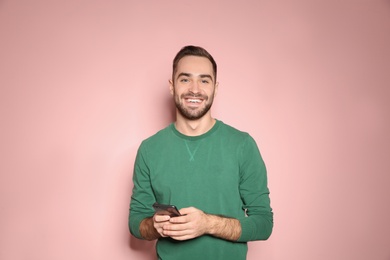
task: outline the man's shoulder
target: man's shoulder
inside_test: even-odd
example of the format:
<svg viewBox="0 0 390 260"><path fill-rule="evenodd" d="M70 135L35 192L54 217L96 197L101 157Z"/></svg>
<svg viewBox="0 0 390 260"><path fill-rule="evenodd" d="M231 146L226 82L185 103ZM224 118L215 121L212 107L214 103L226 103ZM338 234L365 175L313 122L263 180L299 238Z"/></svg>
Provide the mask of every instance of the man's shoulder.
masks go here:
<svg viewBox="0 0 390 260"><path fill-rule="evenodd" d="M249 135L247 132L240 130L237 128L223 122L224 121L219 121L220 123L220 127L223 133L234 136L241 137L241 138L248 137Z"/></svg>
<svg viewBox="0 0 390 260"><path fill-rule="evenodd" d="M164 141L170 136L171 132L171 125L173 124L169 124L169 125L162 129L161 129L154 134L150 136L142 141L142 145L157 143L163 141Z"/></svg>

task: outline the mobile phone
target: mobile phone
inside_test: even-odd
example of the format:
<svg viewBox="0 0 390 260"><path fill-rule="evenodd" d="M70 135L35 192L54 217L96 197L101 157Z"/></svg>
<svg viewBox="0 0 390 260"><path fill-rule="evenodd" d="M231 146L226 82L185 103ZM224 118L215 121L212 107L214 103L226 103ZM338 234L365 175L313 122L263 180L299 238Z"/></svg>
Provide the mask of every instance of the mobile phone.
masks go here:
<svg viewBox="0 0 390 260"><path fill-rule="evenodd" d="M172 205L162 204L160 204L156 202L156 203L153 204L153 207L156 213L156 214L161 215L168 215L172 217L181 216L181 215L176 206Z"/></svg>

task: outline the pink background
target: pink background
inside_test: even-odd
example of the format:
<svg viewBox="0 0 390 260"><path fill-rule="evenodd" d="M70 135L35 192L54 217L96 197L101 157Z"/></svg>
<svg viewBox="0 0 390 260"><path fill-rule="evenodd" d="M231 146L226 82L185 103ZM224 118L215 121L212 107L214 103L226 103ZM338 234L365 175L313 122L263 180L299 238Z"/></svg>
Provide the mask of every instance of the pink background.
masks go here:
<svg viewBox="0 0 390 260"><path fill-rule="evenodd" d="M173 120L168 84L173 56L185 44L201 45L213 54L219 65L219 92L213 107L214 116L252 135L257 141L267 165L275 220L274 232L268 242L251 242L248 259L287 260L390 260L390 102L390 4L388 0L300 1L182 1L95 1L1 0L0 5L0 157L0 260L131 259L154 259L153 242L143 242L130 237L127 224L133 162L140 142Z"/></svg>

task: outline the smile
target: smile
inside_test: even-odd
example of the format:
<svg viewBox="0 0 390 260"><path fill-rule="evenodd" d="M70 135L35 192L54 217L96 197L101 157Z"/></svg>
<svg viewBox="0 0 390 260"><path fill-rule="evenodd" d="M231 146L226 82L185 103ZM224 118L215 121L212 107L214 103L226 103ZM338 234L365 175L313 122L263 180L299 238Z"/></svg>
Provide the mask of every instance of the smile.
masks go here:
<svg viewBox="0 0 390 260"><path fill-rule="evenodd" d="M193 103L199 103L203 100L195 99L187 99L188 102Z"/></svg>

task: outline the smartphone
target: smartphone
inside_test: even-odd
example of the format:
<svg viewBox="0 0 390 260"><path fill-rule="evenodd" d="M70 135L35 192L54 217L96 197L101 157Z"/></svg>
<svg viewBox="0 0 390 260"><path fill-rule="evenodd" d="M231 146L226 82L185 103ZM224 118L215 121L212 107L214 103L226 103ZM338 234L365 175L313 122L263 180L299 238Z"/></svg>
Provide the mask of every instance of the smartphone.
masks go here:
<svg viewBox="0 0 390 260"><path fill-rule="evenodd" d="M172 217L181 216L181 215L176 206L172 205L160 204L156 202L156 203L153 204L153 207L156 213L156 214L161 215L168 215Z"/></svg>

